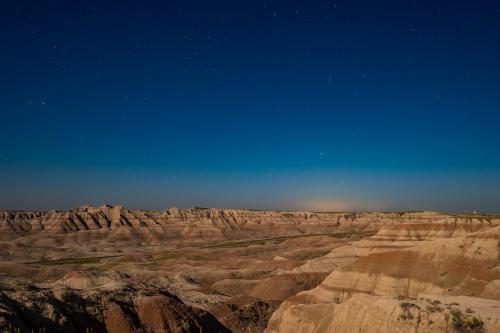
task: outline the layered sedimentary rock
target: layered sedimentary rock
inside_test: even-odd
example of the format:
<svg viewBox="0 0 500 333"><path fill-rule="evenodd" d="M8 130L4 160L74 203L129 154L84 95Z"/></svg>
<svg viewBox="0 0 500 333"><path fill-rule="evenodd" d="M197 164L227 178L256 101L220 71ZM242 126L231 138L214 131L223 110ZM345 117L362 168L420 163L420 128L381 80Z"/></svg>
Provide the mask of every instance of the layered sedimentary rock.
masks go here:
<svg viewBox="0 0 500 333"><path fill-rule="evenodd" d="M397 227L402 223L416 223L414 232L408 235L417 237L421 235L430 236L422 229L424 223L440 223L442 227L438 230L431 228L435 237L446 237L463 227L467 222L451 216L430 212L400 213L339 213L317 212L290 212L195 208L182 210L175 208L155 211L133 210L118 206L103 206L99 207L86 206L66 211L29 212L15 211L0 211L0 240L12 240L17 238L41 235L45 244L73 242L86 244L104 239L115 242L134 242L138 244L153 244L168 240L216 240L279 236L309 233L323 233L351 227L377 229L385 225ZM477 219L470 221L471 229L488 222ZM37 237L32 238L31 242L38 242ZM380 234L380 237L392 237L389 235Z"/></svg>
<svg viewBox="0 0 500 333"><path fill-rule="evenodd" d="M500 227L495 225L498 221L494 220L483 224L470 222L451 230L444 224L415 226L410 224L391 228L383 228L374 236L343 248L334 249L324 258L318 258L316 266L307 263L309 271L323 262L333 271L320 285L311 290L302 292L287 299L273 315L267 327L267 332L289 332L292 328L296 332L428 332L500 332Z"/></svg>
<svg viewBox="0 0 500 333"><path fill-rule="evenodd" d="M157 211L130 210L120 206L104 206L98 207L87 206L67 211L30 212L0 211L0 239L8 240L40 233L47 235L75 234L74 238L81 242L106 238L118 240L128 239L146 242L156 242L169 239L208 239L247 238L254 236L260 236L318 231L327 231L341 223L352 223L356 216L351 214L295 212L285 212L197 208L182 210L175 208Z"/></svg>
<svg viewBox="0 0 500 333"><path fill-rule="evenodd" d="M456 215L431 212L342 213L288 212L197 208L150 211L129 209L119 206L87 206L65 211L29 212L3 211L0 215L0 332L21 331L136 332L231 331L248 333L269 332L500 332L500 270L499 266L500 220L497 216Z"/></svg>

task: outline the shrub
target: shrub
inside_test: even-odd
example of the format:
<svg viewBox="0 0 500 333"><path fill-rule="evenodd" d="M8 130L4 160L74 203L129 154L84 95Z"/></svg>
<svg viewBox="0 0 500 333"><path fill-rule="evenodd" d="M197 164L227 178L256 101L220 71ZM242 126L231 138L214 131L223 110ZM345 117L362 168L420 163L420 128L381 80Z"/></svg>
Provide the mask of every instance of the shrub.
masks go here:
<svg viewBox="0 0 500 333"><path fill-rule="evenodd" d="M401 301L400 306L403 310L408 310L412 308L416 308L419 309L421 308L417 305L413 303L407 302L402 302Z"/></svg>
<svg viewBox="0 0 500 333"><path fill-rule="evenodd" d="M471 318L463 314L460 310L456 309L452 309L450 312L452 316L452 321L454 329L458 332L463 333L484 333L484 322L478 317L474 316Z"/></svg>
<svg viewBox="0 0 500 333"><path fill-rule="evenodd" d="M426 308L427 311L432 313L437 312L442 312L443 310L443 308L437 305L428 305Z"/></svg>
<svg viewBox="0 0 500 333"><path fill-rule="evenodd" d="M403 312L399 317L404 320L410 320L414 318L414 317L410 310L413 308L418 309L420 309L421 308L417 305L413 303L407 302L402 302L401 301L400 306Z"/></svg>

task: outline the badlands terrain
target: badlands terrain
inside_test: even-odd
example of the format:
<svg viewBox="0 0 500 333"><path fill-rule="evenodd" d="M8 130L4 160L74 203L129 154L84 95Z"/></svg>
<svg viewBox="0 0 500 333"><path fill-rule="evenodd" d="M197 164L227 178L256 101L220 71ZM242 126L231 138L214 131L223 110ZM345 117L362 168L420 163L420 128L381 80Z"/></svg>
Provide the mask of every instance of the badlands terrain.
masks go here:
<svg viewBox="0 0 500 333"><path fill-rule="evenodd" d="M156 211L134 210L118 206L87 206L65 211L0 211L0 332L339 332L500 332L500 216L449 214L430 212L342 213L286 212L196 208L183 210L174 208Z"/></svg>

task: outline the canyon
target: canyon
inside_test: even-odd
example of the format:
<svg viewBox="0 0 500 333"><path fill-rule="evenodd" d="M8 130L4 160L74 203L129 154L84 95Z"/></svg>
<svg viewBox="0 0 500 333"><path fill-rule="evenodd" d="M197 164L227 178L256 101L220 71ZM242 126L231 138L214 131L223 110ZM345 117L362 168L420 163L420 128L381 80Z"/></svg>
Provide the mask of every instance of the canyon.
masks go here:
<svg viewBox="0 0 500 333"><path fill-rule="evenodd" d="M208 208L145 210L105 205L99 207L85 206L65 211L0 211L0 332L375 332L500 332L500 215L441 213L424 211L406 212L290 212Z"/></svg>

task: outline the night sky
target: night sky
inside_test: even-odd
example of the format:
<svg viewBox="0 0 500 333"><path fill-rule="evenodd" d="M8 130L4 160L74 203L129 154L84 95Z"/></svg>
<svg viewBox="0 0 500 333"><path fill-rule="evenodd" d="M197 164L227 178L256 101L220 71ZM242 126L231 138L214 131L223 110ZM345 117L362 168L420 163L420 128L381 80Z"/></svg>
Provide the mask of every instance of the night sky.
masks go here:
<svg viewBox="0 0 500 333"><path fill-rule="evenodd" d="M269 209L349 210L423 210L500 212L500 1L101 1L4 1L0 13L0 126L0 209L65 209L86 204L122 204L131 208L204 207L239 207Z"/></svg>

